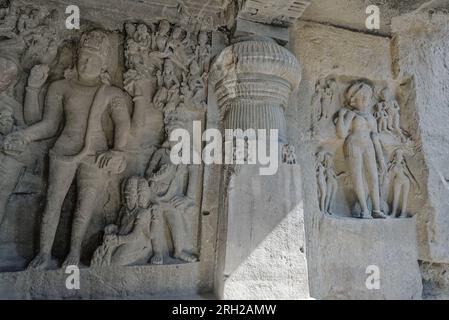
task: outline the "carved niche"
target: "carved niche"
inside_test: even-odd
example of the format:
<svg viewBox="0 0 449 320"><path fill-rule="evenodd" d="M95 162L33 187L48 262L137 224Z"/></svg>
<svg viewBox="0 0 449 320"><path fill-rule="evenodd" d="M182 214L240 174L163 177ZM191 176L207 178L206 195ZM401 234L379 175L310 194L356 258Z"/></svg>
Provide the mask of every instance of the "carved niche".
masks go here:
<svg viewBox="0 0 449 320"><path fill-rule="evenodd" d="M413 213L409 211L409 196L417 198L420 194L420 186L409 167L407 158L415 153L417 148L409 133L403 129L400 117L400 106L392 90L393 84L339 76L331 76L317 81L312 101L313 114L312 125L312 137L319 145L316 155L316 170L318 206L323 214L369 219L402 218L412 217Z"/></svg>

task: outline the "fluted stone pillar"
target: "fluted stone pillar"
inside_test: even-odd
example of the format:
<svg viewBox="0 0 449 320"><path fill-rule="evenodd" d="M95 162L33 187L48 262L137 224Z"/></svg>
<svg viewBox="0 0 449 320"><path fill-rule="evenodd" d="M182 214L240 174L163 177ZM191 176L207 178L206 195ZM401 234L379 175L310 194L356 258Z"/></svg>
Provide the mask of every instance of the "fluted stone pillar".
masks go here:
<svg viewBox="0 0 449 320"><path fill-rule="evenodd" d="M216 294L226 299L297 299L309 297L307 268L304 250L304 231L299 166L283 164L279 160L279 167L274 175L265 176L260 174L258 165L225 166L223 174L223 190L220 219L220 228L216 275ZM214 62L212 75L217 103L221 113L221 129L277 129L279 133L277 142L281 146L288 142L285 112L293 92L298 86L301 79L301 69L298 61L292 53L268 37L246 38L224 49Z"/></svg>
<svg viewBox="0 0 449 320"><path fill-rule="evenodd" d="M214 76L216 80L215 90L225 129L264 129L268 130L273 129L279 130L279 138L280 142L286 143L287 137L285 115L285 110L288 106L289 97L293 90L298 86L301 79L301 69L297 58L288 50L269 38L255 37L232 45L223 50L218 57L214 67Z"/></svg>

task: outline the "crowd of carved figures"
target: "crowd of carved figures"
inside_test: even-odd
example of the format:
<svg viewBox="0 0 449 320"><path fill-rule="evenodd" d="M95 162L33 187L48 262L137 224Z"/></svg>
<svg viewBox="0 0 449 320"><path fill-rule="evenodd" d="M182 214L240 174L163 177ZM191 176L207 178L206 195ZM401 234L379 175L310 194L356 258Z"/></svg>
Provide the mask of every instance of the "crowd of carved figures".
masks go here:
<svg viewBox="0 0 449 320"><path fill-rule="evenodd" d="M411 142L407 134L400 126L400 107L392 92L388 86L378 88L367 80L354 80L350 83L339 86L334 78L318 80L316 87L316 91L312 99L312 104L315 109L315 118L313 122L313 134L320 135L320 122L327 121L326 125L334 127L334 134L329 137L335 144L340 140L343 156L340 161L347 172L336 173L335 168L335 163L334 155L340 150L327 150L323 143L316 154L316 172L319 208L324 214L348 216L334 210L335 203L345 201L343 191L338 197L337 192L344 185L348 185L355 203L350 203L351 216L358 218L369 219L401 218L409 217L408 206L409 194L413 185L414 190L419 190L419 185L409 167L405 156Z"/></svg>
<svg viewBox="0 0 449 320"><path fill-rule="evenodd" d="M162 264L171 259L187 262L196 261L193 224L198 206L194 195L188 192L195 171L189 165L173 165L170 160L171 143L167 138L172 129L189 126L185 122L205 110L207 95L207 77L211 57L210 34L200 29L189 30L162 20L151 25L130 22L125 24L125 71L123 75L123 89L113 85L111 70L110 52L114 51L110 33L100 30L84 32L77 46L72 67L66 70L64 78L48 79L60 45L56 30L52 30L57 12L45 14L34 8L15 8L9 2L0 9L0 68L0 224L8 214L8 200L13 193L23 171L38 159L47 159L48 172L45 207L42 216L38 253L30 263L29 268L49 268L52 261L52 250L64 200L72 184L76 181L77 190L71 230L70 250L62 266L79 264L86 232L98 201L111 183L120 189L120 203L104 231L104 236L91 260L92 266L146 264ZM15 88L21 76L29 73L23 99L18 99ZM40 94L45 95L45 106L41 102Z"/></svg>

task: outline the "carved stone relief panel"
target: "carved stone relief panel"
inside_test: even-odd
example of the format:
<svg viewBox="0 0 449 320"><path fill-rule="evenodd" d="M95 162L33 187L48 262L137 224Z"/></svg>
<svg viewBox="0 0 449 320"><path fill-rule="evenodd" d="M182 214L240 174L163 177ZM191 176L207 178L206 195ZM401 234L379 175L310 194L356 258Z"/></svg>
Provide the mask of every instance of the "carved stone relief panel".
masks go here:
<svg viewBox="0 0 449 320"><path fill-rule="evenodd" d="M316 169L318 204L321 212L331 215L370 219L375 218L409 218L415 213L409 211L409 197L417 197L421 193L419 184L408 164L409 159L413 156L418 147L407 131L403 129L400 117L400 106L395 97L395 85L381 81L372 81L339 76L330 76L317 82L312 100L313 115L312 128L312 135L319 145L316 155Z"/></svg>
<svg viewBox="0 0 449 320"><path fill-rule="evenodd" d="M84 263L93 266L179 263L198 261L199 206L201 193L202 169L200 165L172 164L169 152L173 144L168 138L173 130L183 128L192 134L194 121L204 122L207 103L207 81L211 56L211 33L197 25L191 29L162 20L150 25L126 21L123 32L89 28L83 32L62 31L63 22L58 12L8 2L0 10L0 85L0 187L0 228L7 215L8 224L14 223L12 215L31 206L42 213L30 227L38 233L36 241L26 240L27 246L36 248L37 253L28 268L45 269ZM20 256L20 260L1 267L7 270L24 268L31 256L11 251L11 256ZM33 187L34 200L20 198L19 191ZM18 226L7 225L2 230L17 230ZM104 239L98 238L99 231L104 228ZM1 237L0 247L10 244Z"/></svg>

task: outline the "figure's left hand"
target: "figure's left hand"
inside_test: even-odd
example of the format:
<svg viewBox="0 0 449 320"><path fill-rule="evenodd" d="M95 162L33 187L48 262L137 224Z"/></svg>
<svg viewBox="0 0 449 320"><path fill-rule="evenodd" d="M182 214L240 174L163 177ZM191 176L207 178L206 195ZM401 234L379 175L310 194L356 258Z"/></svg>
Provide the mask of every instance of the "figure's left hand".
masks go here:
<svg viewBox="0 0 449 320"><path fill-rule="evenodd" d="M112 150L109 150L99 155L96 160L96 165L101 169L103 169L114 172L114 173L119 174L123 172L126 168L126 160L123 154L123 153Z"/></svg>
<svg viewBox="0 0 449 320"><path fill-rule="evenodd" d="M183 205L187 200L185 197L181 196L176 196L171 200L171 204L176 208L177 208Z"/></svg>
<svg viewBox="0 0 449 320"><path fill-rule="evenodd" d="M37 65L32 68L30 72L30 74L28 78L28 86L34 88L41 88L45 83L48 77L50 69L48 65Z"/></svg>

